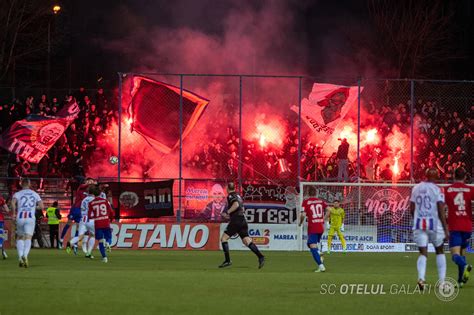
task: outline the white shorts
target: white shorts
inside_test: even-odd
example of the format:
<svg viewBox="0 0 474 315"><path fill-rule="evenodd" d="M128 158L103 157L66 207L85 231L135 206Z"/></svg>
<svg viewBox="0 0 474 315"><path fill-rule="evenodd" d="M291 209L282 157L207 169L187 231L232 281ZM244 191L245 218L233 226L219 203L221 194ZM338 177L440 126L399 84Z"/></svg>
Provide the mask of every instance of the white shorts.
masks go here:
<svg viewBox="0 0 474 315"><path fill-rule="evenodd" d="M434 247L438 247L442 245L444 242L445 235L443 229L439 229L435 230L413 230L413 233L414 239L418 247L427 247L428 243L432 243Z"/></svg>
<svg viewBox="0 0 474 315"><path fill-rule="evenodd" d="M35 219L29 218L25 218L27 219L17 219L16 222L16 234L19 236L23 236L28 235L32 236L34 234L35 226Z"/></svg>
<svg viewBox="0 0 474 315"><path fill-rule="evenodd" d="M94 222L92 221L88 221L90 222L80 222L78 231L78 235L83 235L87 232L89 232L89 234L93 236L95 233Z"/></svg>

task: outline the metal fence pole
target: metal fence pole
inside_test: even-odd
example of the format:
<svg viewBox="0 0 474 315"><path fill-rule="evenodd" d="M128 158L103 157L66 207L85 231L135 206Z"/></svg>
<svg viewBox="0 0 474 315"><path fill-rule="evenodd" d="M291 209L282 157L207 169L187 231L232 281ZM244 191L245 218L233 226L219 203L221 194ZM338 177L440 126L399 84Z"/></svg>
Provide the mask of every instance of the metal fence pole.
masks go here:
<svg viewBox="0 0 474 315"><path fill-rule="evenodd" d="M360 177L361 173L360 168L361 161L360 160L360 135L361 107L361 80L362 79L358 78L358 85L357 110L357 161L356 159L357 167L357 179L359 183L360 181Z"/></svg>
<svg viewBox="0 0 474 315"><path fill-rule="evenodd" d="M242 130L242 114L243 116L242 106L243 100L242 95L243 97L242 90L243 83L242 80L242 76L239 76L239 172L238 176L239 178L239 187L242 192L242 159L243 161L242 152L243 139Z"/></svg>
<svg viewBox="0 0 474 315"><path fill-rule="evenodd" d="M360 183L361 172L360 169L361 164L360 155L360 131L361 109L361 78L358 78L358 86L357 107L357 156L356 160L357 166L357 182ZM361 223L361 218L360 214L361 208L361 202L362 196L361 191L361 187L359 184L358 189L358 210L357 214L358 222L359 226Z"/></svg>
<svg viewBox="0 0 474 315"><path fill-rule="evenodd" d="M301 155L302 151L301 128L301 118L302 110L301 106L302 94L302 77L299 77L299 85L298 90L299 88L298 95L298 153L297 174L297 187L301 186L300 185L301 173Z"/></svg>
<svg viewBox="0 0 474 315"><path fill-rule="evenodd" d="M414 106L415 102L414 95L414 81L412 80L410 81L411 85L411 98L410 115L411 119L410 126L411 129L410 134L411 132L410 139L410 182L414 182L414 129Z"/></svg>
<svg viewBox="0 0 474 315"><path fill-rule="evenodd" d="M118 74L119 76L119 89L118 110L118 148L117 152L118 156L117 169L117 177L119 193L120 194L121 171L121 132L122 110L122 94L123 74L119 72ZM116 215L117 218L121 217L120 216L120 198L118 198L118 207Z"/></svg>
<svg viewBox="0 0 474 315"><path fill-rule="evenodd" d="M180 75L180 92L179 115L179 128L180 132L179 141L179 181L178 200L179 204L177 212L177 222L180 223L181 221L181 214L182 192L182 158L183 144L182 145L183 122L183 75Z"/></svg>

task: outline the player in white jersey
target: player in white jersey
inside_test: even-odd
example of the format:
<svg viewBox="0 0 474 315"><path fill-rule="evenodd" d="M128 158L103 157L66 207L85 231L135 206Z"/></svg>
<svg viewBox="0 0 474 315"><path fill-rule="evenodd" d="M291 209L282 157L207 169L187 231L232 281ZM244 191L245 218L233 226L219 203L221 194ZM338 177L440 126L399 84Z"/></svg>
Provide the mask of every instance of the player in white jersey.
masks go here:
<svg viewBox="0 0 474 315"><path fill-rule="evenodd" d="M70 240L67 245L67 250L69 254L72 246L74 249L74 253L77 254L77 243L82 243L82 249L86 256L84 257L88 258L93 259L92 253L95 243L95 233L94 222L89 220L88 215L89 203L96 197L90 194L90 190L93 185L90 185L88 191L88 196L84 198L81 204L81 220L79 224L78 236L75 237ZM84 234L88 233L88 235Z"/></svg>
<svg viewBox="0 0 474 315"><path fill-rule="evenodd" d="M27 178L22 178L20 182L22 189L14 194L12 200L12 209L14 214L16 214L16 229L17 239L16 244L19 260L19 266L27 268L28 266L28 257L31 247L31 240L34 233L35 225L35 213L37 208L43 211L44 207L43 203L40 197L37 193L30 189L30 180Z"/></svg>
<svg viewBox="0 0 474 315"><path fill-rule="evenodd" d="M410 202L410 208L413 218L413 235L420 252L417 263L418 277L418 285L420 290L424 290L426 269L428 243L432 243L435 248L436 254L436 260L439 280L443 283L446 275L446 259L443 246L444 242L449 239L449 233L446 220L444 195L441 189L434 183L439 178L438 170L434 168L429 168L426 172L427 181L421 182L413 187Z"/></svg>

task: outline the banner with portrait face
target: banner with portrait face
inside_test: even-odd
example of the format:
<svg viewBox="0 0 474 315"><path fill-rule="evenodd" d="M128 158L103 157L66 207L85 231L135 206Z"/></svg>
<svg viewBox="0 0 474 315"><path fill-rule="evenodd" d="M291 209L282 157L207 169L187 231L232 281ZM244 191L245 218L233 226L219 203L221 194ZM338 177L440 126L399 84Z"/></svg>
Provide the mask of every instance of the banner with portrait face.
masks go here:
<svg viewBox="0 0 474 315"><path fill-rule="evenodd" d="M193 180L186 180L184 187L185 192L184 203L184 214L185 218L206 221L219 222L224 220L222 214L227 211L227 202L225 188L226 183L222 182Z"/></svg>

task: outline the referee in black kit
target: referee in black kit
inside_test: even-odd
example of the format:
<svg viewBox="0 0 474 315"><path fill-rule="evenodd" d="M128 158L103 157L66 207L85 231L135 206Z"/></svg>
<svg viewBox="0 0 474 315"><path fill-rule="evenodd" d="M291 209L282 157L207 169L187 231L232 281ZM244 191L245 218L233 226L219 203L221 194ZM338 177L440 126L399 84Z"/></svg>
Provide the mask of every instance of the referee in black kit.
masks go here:
<svg viewBox="0 0 474 315"><path fill-rule="evenodd" d="M235 192L235 186L232 182L227 185L227 193L228 191L227 202L228 208L227 213L230 217L230 221L225 230L221 238L222 246L225 256L225 261L218 268L223 268L231 266L232 264L230 257L228 242L229 238L238 233L243 243L258 257L259 269L264 266L265 258L249 236L248 231L248 225L244 215L244 210L242 197Z"/></svg>

